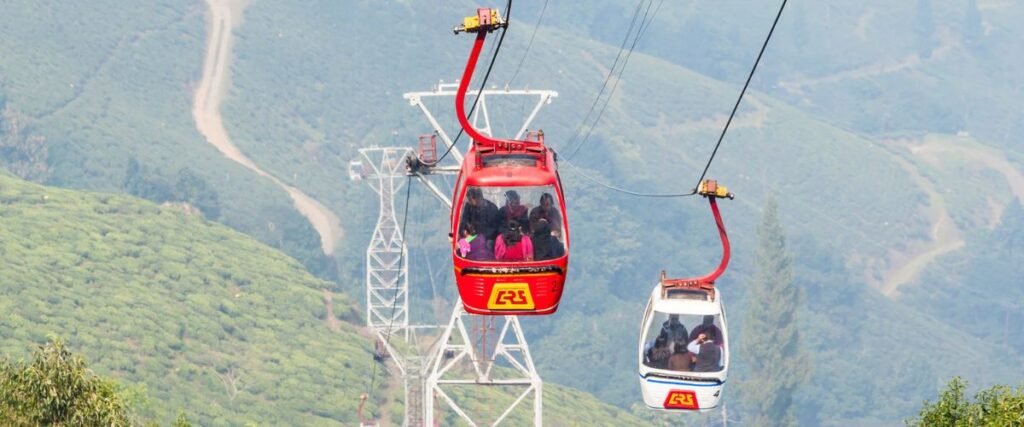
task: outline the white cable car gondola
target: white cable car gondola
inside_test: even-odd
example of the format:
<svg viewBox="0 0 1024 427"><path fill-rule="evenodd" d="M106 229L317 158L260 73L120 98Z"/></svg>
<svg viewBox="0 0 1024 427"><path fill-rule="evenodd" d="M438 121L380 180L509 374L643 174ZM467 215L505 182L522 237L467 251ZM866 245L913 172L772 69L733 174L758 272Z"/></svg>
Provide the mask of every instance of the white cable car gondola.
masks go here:
<svg viewBox="0 0 1024 427"><path fill-rule="evenodd" d="M348 169L348 173L351 180L356 182L360 181L364 178L365 174L365 169L361 160L351 160Z"/></svg>
<svg viewBox="0 0 1024 427"><path fill-rule="evenodd" d="M645 404L652 409L679 411L700 411L712 409L718 406L728 374L729 356L725 309L721 296L715 289L715 280L724 272L730 257L729 241L716 202L718 198L733 198L732 194L714 181L708 180L700 184L698 194L708 198L719 232L723 248L723 257L717 269L704 277L683 279L668 279L663 271L659 282L652 291L644 314L638 351L640 384Z"/></svg>

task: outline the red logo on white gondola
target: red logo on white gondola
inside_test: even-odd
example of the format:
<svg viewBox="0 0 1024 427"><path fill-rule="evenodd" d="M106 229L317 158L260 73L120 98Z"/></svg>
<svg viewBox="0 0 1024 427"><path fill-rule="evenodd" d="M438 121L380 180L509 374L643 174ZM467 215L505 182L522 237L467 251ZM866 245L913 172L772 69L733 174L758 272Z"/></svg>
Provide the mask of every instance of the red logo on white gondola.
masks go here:
<svg viewBox="0 0 1024 427"><path fill-rule="evenodd" d="M695 392L688 390L671 390L667 396L663 405L665 409L675 409L694 410L699 409Z"/></svg>

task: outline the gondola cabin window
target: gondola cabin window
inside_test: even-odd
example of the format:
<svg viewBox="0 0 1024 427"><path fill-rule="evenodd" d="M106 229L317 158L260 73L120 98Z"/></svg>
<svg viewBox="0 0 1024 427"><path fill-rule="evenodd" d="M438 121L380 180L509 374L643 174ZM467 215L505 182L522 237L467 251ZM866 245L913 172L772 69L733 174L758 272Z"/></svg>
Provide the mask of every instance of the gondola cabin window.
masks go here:
<svg viewBox="0 0 1024 427"><path fill-rule="evenodd" d="M565 255L565 243L562 231L565 227L562 213L559 209L561 202L553 185L540 186L468 186L462 205L455 252L459 257L475 261L508 263L513 262L539 261L559 258Z"/></svg>
<svg viewBox="0 0 1024 427"><path fill-rule="evenodd" d="M725 346L725 338L721 328L721 316L716 314L703 315L683 314L671 314L657 311L652 313L653 319L644 337L643 364L651 368L682 372L719 372L724 368Z"/></svg>

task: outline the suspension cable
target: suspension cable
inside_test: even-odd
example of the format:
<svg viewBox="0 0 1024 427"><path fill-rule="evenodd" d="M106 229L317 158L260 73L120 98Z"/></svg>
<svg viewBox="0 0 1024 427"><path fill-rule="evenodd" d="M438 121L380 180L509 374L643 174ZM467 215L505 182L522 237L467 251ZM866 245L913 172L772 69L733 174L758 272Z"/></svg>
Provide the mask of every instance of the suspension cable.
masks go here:
<svg viewBox="0 0 1024 427"><path fill-rule="evenodd" d="M536 35L545 13L548 6L548 0L545 0L543 6L530 38L529 42L517 67L511 78L506 82L506 87L509 87L517 77L532 47Z"/></svg>
<svg viewBox="0 0 1024 427"><path fill-rule="evenodd" d="M619 50L599 91L588 111L584 116L573 135L569 138L563 147L569 147L575 142L582 132L583 127L589 120L606 89L611 78L615 73L616 68L624 51L635 26L637 18L638 18L643 5L646 0L640 0L635 9L629 26L625 34Z"/></svg>
<svg viewBox="0 0 1024 427"><path fill-rule="evenodd" d="M579 175L589 181L602 187L618 192L638 197L659 198L671 198L693 196L696 192L674 194L668 193L642 193L606 184L587 174L579 167L566 160L564 160L559 163L564 163L569 166Z"/></svg>
<svg viewBox="0 0 1024 427"><path fill-rule="evenodd" d="M648 5L640 24L637 34L632 43L624 59L623 64L619 71L619 75L613 84L609 94L594 120L587 129L587 133L579 143L565 158L571 159L586 143L603 116L620 82L626 66L634 50L653 20L653 16L650 21L648 18L654 1L652 0ZM658 4L654 11L655 16L665 0L661 0Z"/></svg>
<svg viewBox="0 0 1024 427"><path fill-rule="evenodd" d="M401 250L399 259L397 264L400 272L402 267L406 250L406 227L411 197L411 189L412 185L411 178L407 176L406 188L407 186L405 206L401 228ZM390 337L393 331L394 315L396 311L400 288L396 282L391 311L390 318L385 338L385 349L388 349L386 344L390 343ZM378 363L374 363L367 395L372 397L374 390ZM407 276L407 271L404 273L399 273ZM369 311L372 308L366 307Z"/></svg>
<svg viewBox="0 0 1024 427"><path fill-rule="evenodd" d="M496 59L501 48L508 27L501 28L503 29L496 46L476 97L467 115L467 120L471 117L477 106L478 102L482 96ZM466 130L460 127L458 134L446 151L435 162L427 164L429 166L435 166L448 156ZM506 22L510 24L510 13L512 0L507 0L504 17ZM461 100L456 100L456 102L461 102Z"/></svg>
<svg viewBox="0 0 1024 427"><path fill-rule="evenodd" d="M640 21L640 28L637 32L637 36L633 38L633 43L626 54L626 58L623 62L623 67L618 70L618 78L615 79L615 83L611 85L611 89L605 99L600 111L598 111L597 116L587 129L587 133L580 142L565 158L570 159L577 154L580 150L587 142L604 115L604 111L608 109L608 104L611 103L611 97L614 95L619 83L623 81L623 75L626 71L626 66L629 65L630 58L644 34L650 26L653 19L647 20L647 15L650 14L650 7L655 3L651 0L643 14L643 18ZM664 0L657 2L657 7L653 8L655 17L658 11L666 1Z"/></svg>
<svg viewBox="0 0 1024 427"><path fill-rule="evenodd" d="M694 192L700 183L704 179L734 117L763 55L786 5L787 0L783 0L777 14L767 35L763 43L759 53L750 71L745 83L725 124L705 167L695 185Z"/></svg>
<svg viewBox="0 0 1024 427"><path fill-rule="evenodd" d="M713 161L730 125L747 90L754 74L777 26L788 0L783 0L777 14L752 67L743 87L709 158L697 182L697 184L689 193L681 194L657 194L643 193L611 186L603 183L584 173L577 167L569 162L568 159L574 151L566 158L565 163L574 168L581 176L594 183L609 189L626 194L642 197L683 197L693 195L697 193L697 189L701 181L703 181ZM640 31L644 30L642 27Z"/></svg>

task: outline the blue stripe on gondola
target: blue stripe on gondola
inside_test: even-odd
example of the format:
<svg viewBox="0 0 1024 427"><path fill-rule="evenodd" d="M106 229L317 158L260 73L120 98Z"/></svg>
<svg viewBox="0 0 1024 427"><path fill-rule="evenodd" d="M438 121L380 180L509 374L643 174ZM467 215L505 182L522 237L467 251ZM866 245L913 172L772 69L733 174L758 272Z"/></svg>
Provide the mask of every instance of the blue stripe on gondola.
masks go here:
<svg viewBox="0 0 1024 427"><path fill-rule="evenodd" d="M649 382L663 384L677 385L681 385L699 387L715 387L724 385L725 381L716 381L713 383L697 383L674 381L669 381L649 379L642 374L638 374L640 378Z"/></svg>

